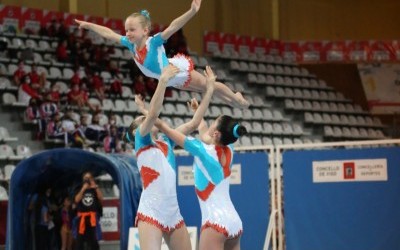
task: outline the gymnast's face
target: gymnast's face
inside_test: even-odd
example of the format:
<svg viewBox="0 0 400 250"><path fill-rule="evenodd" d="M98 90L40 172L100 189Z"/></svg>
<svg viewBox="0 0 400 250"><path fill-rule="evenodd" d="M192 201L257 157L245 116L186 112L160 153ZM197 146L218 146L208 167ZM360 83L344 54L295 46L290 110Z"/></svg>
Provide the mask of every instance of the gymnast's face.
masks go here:
<svg viewBox="0 0 400 250"><path fill-rule="evenodd" d="M148 28L143 26L143 24L140 19L140 17L128 17L125 22L125 27L126 35L130 42L133 43L138 43L142 41L142 39L146 38L149 32Z"/></svg>

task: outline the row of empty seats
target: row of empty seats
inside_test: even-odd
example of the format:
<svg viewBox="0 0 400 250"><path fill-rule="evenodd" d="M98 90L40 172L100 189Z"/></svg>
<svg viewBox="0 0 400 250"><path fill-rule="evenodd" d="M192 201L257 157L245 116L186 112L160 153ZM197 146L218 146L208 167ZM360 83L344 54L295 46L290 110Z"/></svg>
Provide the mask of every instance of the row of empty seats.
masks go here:
<svg viewBox="0 0 400 250"><path fill-rule="evenodd" d="M304 115L304 120L306 123L315 124L337 125L344 126L370 127L377 127L381 128L383 123L377 118L373 118L369 116L364 116L346 115L342 114L340 115L336 114L322 113L314 113L306 112Z"/></svg>
<svg viewBox="0 0 400 250"><path fill-rule="evenodd" d="M380 129L376 129L368 128L370 129L362 128L350 127L328 126L324 126L324 131L323 133L325 138L343 139L341 138L348 139L384 139L386 138L382 131Z"/></svg>
<svg viewBox="0 0 400 250"><path fill-rule="evenodd" d="M28 146L22 145L18 145L16 148L15 153L11 146L6 144L2 144L1 146L0 144L0 160L4 160L17 161L30 157L32 154L31 150Z"/></svg>
<svg viewBox="0 0 400 250"><path fill-rule="evenodd" d="M320 101L343 102L348 102L350 101L344 98L343 94L334 92L335 91L313 90L306 89L287 87L286 88L280 87L276 87L268 86L266 90L266 94L268 97L279 98L290 98L297 99L316 100Z"/></svg>
<svg viewBox="0 0 400 250"><path fill-rule="evenodd" d="M351 114L358 114L367 115L369 112L364 111L361 106L357 104L345 103L341 103L322 101L314 101L294 99L285 99L285 109L289 110L300 111L326 112L328 113Z"/></svg>
<svg viewBox="0 0 400 250"><path fill-rule="evenodd" d="M321 141L317 139L311 140L313 139L306 138L300 139L302 138L281 137L277 137L257 136L242 136L235 145L240 146L251 146L272 145L276 145L274 146L282 145L286 145L314 143L320 143Z"/></svg>
<svg viewBox="0 0 400 250"><path fill-rule="evenodd" d="M310 89L325 90L332 90L332 88L328 86L325 81L321 80L305 78L298 77L280 76L276 76L265 74L261 74L247 73L247 79L248 83L252 85L254 84L263 85L271 85L285 87L293 87Z"/></svg>
<svg viewBox="0 0 400 250"><path fill-rule="evenodd" d="M250 62L250 63L243 61L238 62L238 61L234 60L230 61L230 69L233 71L257 73L273 74L280 75L295 76L312 77L316 77L310 75L307 69L303 68L300 68L296 66L292 66L286 65L287 66L260 63Z"/></svg>

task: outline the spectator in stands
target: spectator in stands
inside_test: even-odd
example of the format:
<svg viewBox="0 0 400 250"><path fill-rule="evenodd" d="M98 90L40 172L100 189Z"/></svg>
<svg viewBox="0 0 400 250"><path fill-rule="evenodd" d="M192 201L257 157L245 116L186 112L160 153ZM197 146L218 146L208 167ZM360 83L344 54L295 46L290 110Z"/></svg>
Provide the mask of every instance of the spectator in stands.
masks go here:
<svg viewBox="0 0 400 250"><path fill-rule="evenodd" d="M134 83L133 88L135 94L140 95L144 97L147 95L145 82L144 80L144 76L141 74L139 74L135 79Z"/></svg>
<svg viewBox="0 0 400 250"><path fill-rule="evenodd" d="M107 153L119 153L122 151L121 142L118 136L117 128L115 125L111 125L110 127L110 131L109 131L107 136L105 137L103 141L104 151Z"/></svg>
<svg viewBox="0 0 400 250"><path fill-rule="evenodd" d="M29 74L30 80L32 85L33 84L39 84L42 89L45 85L46 81L46 76L44 72L39 73L35 64L32 64L31 67L31 72Z"/></svg>
<svg viewBox="0 0 400 250"><path fill-rule="evenodd" d="M56 36L58 27L56 19L52 19L50 24L47 28L47 35L51 37L55 37Z"/></svg>
<svg viewBox="0 0 400 250"><path fill-rule="evenodd" d="M58 28L56 34L57 38L61 41L67 40L68 38L69 33L68 29L65 24L63 19L60 19L58 24Z"/></svg>
<svg viewBox="0 0 400 250"><path fill-rule="evenodd" d="M72 88L72 89L67 95L69 104L73 105L77 105L80 109L82 109L87 106L93 111L98 109L99 108L97 105L97 107L93 105L88 102L88 93L82 89L80 89L79 85L75 84Z"/></svg>
<svg viewBox="0 0 400 250"><path fill-rule="evenodd" d="M58 106L54 101L53 103L52 97L50 93L47 93L44 100L40 106L40 118L41 118L39 126L39 133L45 132L44 131L48 123L52 118L53 116L59 112L59 110Z"/></svg>
<svg viewBox="0 0 400 250"><path fill-rule="evenodd" d="M70 144L69 143L73 141L73 135L67 132L63 129L63 124L60 116L57 112L57 114L55 114L47 125L46 132L47 137L50 139L58 139L63 140L66 147Z"/></svg>
<svg viewBox="0 0 400 250"><path fill-rule="evenodd" d="M109 71L111 75L116 75L120 74L120 72L117 61L112 60L111 62L110 60L108 71ZM120 77L123 78L122 74Z"/></svg>
<svg viewBox="0 0 400 250"><path fill-rule="evenodd" d="M155 79L153 78L147 78L146 81L146 90L149 96L151 97L153 96L155 91L157 87L157 83Z"/></svg>
<svg viewBox="0 0 400 250"><path fill-rule="evenodd" d="M100 142L103 141L103 140L107 133L107 131L104 126L101 126L100 123L100 113L97 113L93 115L91 124L87 126L85 133L86 138L87 138L92 141Z"/></svg>
<svg viewBox="0 0 400 250"><path fill-rule="evenodd" d="M113 74L112 80L111 83L109 90L110 95L113 95L111 96L122 98L122 81L119 74Z"/></svg>
<svg viewBox="0 0 400 250"><path fill-rule="evenodd" d="M82 80L80 76L80 71L79 67L76 67L74 71L74 73L70 80L71 86L74 86L75 84L80 85Z"/></svg>
<svg viewBox="0 0 400 250"><path fill-rule="evenodd" d="M23 78L26 74L26 72L24 70L24 63L23 61L19 61L17 70L13 73L13 83L17 86L19 86L20 85Z"/></svg>
<svg viewBox="0 0 400 250"><path fill-rule="evenodd" d="M31 85L30 83L30 79L28 75L25 75L23 78L22 82L19 87L18 92L18 102L28 105L31 98L42 99L42 96L39 94L38 89L39 86L37 84Z"/></svg>
<svg viewBox="0 0 400 250"><path fill-rule="evenodd" d="M59 43L56 49L56 57L58 61L63 62L69 62L69 58L67 50L67 41L66 40L59 42Z"/></svg>
<svg viewBox="0 0 400 250"><path fill-rule="evenodd" d="M38 35L42 37L45 36L50 36L48 35L48 31L46 25L47 24L41 24L40 28L38 32Z"/></svg>
<svg viewBox="0 0 400 250"><path fill-rule="evenodd" d="M206 80L203 75L193 69L194 67L193 62L190 57L182 55L178 55L172 58L167 58L163 45L172 35L180 29L199 11L201 4L201 0L193 0L191 4L190 9L180 16L172 21L170 25L163 31L152 37L149 36L151 28L151 20L149 12L145 10L129 15L125 20L126 36L122 36L109 28L96 24L75 19L75 21L81 29L88 29L102 36L102 37L118 43L129 49L138 65L148 77L159 79L162 71L169 63L180 68L180 74L170 81L168 86L189 89L193 91L197 91L204 92L206 88ZM240 92L234 92L223 83L217 81L215 95L229 105L240 108L248 108L249 103Z"/></svg>
<svg viewBox="0 0 400 250"><path fill-rule="evenodd" d="M96 46L95 49L95 59L94 57L97 66L102 70L106 70L108 68L110 60L109 53L109 51L106 45L104 44L99 45L101 46Z"/></svg>
<svg viewBox="0 0 400 250"><path fill-rule="evenodd" d="M25 116L26 120L36 124L37 123L39 123L40 119L40 102L39 100L35 98L31 98L29 101L29 104L25 112Z"/></svg>
<svg viewBox="0 0 400 250"><path fill-rule="evenodd" d="M60 91L60 87L58 85L54 84L51 89L49 93L51 96L51 100L59 106L60 104L61 98Z"/></svg>
<svg viewBox="0 0 400 250"><path fill-rule="evenodd" d="M184 30L180 29L178 31L171 36L168 40L165 45L166 53L168 57L172 57L177 54L179 53L183 54L188 55L188 52L186 39L184 35L183 36L183 31Z"/></svg>
<svg viewBox="0 0 400 250"><path fill-rule="evenodd" d="M102 215L102 209L103 195L95 181L93 174L89 172L85 172L82 177L82 187L75 197L75 202L77 205L77 209L79 221L78 224L77 248L75 249L83 250L85 241L88 244L91 250L98 250L99 248L98 239L96 235L96 227L98 223L97 219Z"/></svg>
<svg viewBox="0 0 400 250"><path fill-rule="evenodd" d="M117 134L118 138L122 138L122 135L125 134L125 128L119 124L117 124L117 118L116 114L111 114L109 117L109 121L107 125L105 127L108 133L109 134L110 134L112 125L113 126L116 126L117 130Z"/></svg>
<svg viewBox="0 0 400 250"><path fill-rule="evenodd" d="M103 80L99 73L99 72L96 71L93 76L92 79L92 86L94 91L96 95L100 100L104 100L105 98L105 89Z"/></svg>

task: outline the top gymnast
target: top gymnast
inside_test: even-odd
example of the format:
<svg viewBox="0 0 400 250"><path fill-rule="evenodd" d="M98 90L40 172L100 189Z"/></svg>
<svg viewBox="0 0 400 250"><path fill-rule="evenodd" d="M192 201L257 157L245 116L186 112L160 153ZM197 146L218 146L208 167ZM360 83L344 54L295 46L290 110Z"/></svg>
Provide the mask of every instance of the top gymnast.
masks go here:
<svg viewBox="0 0 400 250"><path fill-rule="evenodd" d="M167 58L163 44L177 31L183 27L199 10L201 5L201 0L193 0L190 9L182 15L174 20L165 30L153 36L149 36L151 29L151 23L149 11L143 10L138 13L134 13L127 17L125 23L126 36L121 36L110 29L106 27L85 21L75 20L79 27L91 30L105 38L121 44L129 49L133 54L133 58L135 62L144 75L154 78L159 79L163 68L169 64L172 64L179 69L179 73L168 82L168 86L172 86L178 88L185 88L192 91L205 92L206 88L206 80L204 76L195 70L193 70L194 66L191 58L181 54L176 55L172 58ZM244 98L240 92L234 92L221 82L215 82L215 95L231 106L241 108L247 108L249 105L248 101Z"/></svg>

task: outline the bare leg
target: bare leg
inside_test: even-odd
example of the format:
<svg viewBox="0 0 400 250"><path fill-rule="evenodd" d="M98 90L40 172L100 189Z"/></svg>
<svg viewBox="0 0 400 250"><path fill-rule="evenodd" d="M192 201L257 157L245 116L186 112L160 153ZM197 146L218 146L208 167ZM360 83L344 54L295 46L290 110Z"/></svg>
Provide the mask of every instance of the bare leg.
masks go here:
<svg viewBox="0 0 400 250"><path fill-rule="evenodd" d="M161 248L162 232L160 229L153 225L139 220L138 225L140 247L140 248L144 250L160 250Z"/></svg>
<svg viewBox="0 0 400 250"><path fill-rule="evenodd" d="M240 237L232 239L228 239L225 243L225 248L223 249L228 250L240 250Z"/></svg>
<svg viewBox="0 0 400 250"><path fill-rule="evenodd" d="M190 238L187 229L185 225L178 229L174 230L170 233L169 234L165 233L164 238L170 250L190 250L191 248Z"/></svg>
<svg viewBox="0 0 400 250"><path fill-rule="evenodd" d="M68 241L67 237L68 237L66 230L64 229L64 225L61 229L61 239L62 243L61 250L67 250L67 239Z"/></svg>
<svg viewBox="0 0 400 250"><path fill-rule="evenodd" d="M226 238L224 235L211 228L206 228L201 232L199 246L199 250L222 250L224 249L224 245Z"/></svg>
<svg viewBox="0 0 400 250"><path fill-rule="evenodd" d="M220 82L216 82L215 85L215 92L214 90L215 95L226 103L234 107L243 108L248 108L249 104L247 100L245 99L244 98L240 92L235 93L224 84ZM204 92L206 87L206 78L198 72L194 70L192 71L191 72L191 78L190 87L195 88L193 89L198 89L202 92Z"/></svg>

